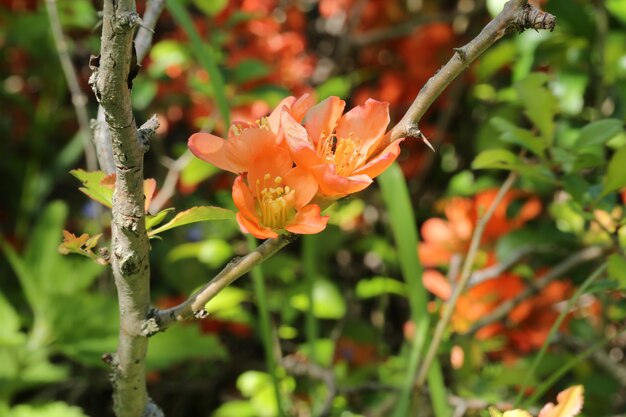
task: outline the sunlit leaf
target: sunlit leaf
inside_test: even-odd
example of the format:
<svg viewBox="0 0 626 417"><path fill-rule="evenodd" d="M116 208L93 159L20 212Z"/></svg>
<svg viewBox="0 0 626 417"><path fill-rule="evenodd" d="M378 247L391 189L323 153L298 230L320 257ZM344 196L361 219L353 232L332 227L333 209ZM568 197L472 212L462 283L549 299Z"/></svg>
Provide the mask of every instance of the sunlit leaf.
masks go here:
<svg viewBox="0 0 626 417"><path fill-rule="evenodd" d="M101 171L88 172L81 169L78 169L70 171L71 174L83 183L83 187L78 189L94 200L110 208L112 205L112 198L114 189L110 182L110 175L107 180L107 174Z"/></svg>
<svg viewBox="0 0 626 417"><path fill-rule="evenodd" d="M149 235L152 236L162 232L168 230L185 225L197 222L215 220L231 220L235 218L235 213L230 210L218 207L210 206L197 206L179 213L171 220L162 226L149 232Z"/></svg>
<svg viewBox="0 0 626 417"><path fill-rule="evenodd" d="M604 195L626 186L626 146L623 146L614 154L609 163L604 186Z"/></svg>
<svg viewBox="0 0 626 417"><path fill-rule="evenodd" d="M557 111L557 102L555 98L545 85L548 79L546 73L532 73L526 78L516 84L516 90L520 101L525 108L525 112L528 117L539 129L544 139L548 145L551 144L554 132L554 116Z"/></svg>
<svg viewBox="0 0 626 417"><path fill-rule="evenodd" d="M626 259L623 255L617 254L612 254L608 259L608 276L613 279L617 280L621 289L626 289Z"/></svg>
<svg viewBox="0 0 626 417"><path fill-rule="evenodd" d="M13 417L87 417L87 415L78 407L67 404L63 402L50 402L50 403L38 405L23 404L15 407L10 410L10 415Z"/></svg>
<svg viewBox="0 0 626 417"><path fill-rule="evenodd" d="M494 117L489 122L501 132L500 139L508 143L512 143L527 149L535 154L535 155L542 156L546 147L545 141L537 137L529 130L520 128L505 119L498 117Z"/></svg>
<svg viewBox="0 0 626 417"><path fill-rule="evenodd" d="M154 215L146 215L145 221L146 223L146 229L149 230L158 225L162 222L169 213L174 211L174 208L167 208Z"/></svg>
<svg viewBox="0 0 626 417"><path fill-rule="evenodd" d="M380 277L374 277L370 279L362 279L357 283L356 292L357 297L362 298L370 298L388 294L392 294L404 296L406 293L405 283L391 278L378 276Z"/></svg>
<svg viewBox="0 0 626 417"><path fill-rule="evenodd" d="M512 169L520 163L519 158L513 152L503 149L491 149L482 152L476 156L472 163L472 169Z"/></svg>
<svg viewBox="0 0 626 417"><path fill-rule="evenodd" d="M346 309L345 300L335 284L325 279L317 279L314 284L313 293L313 312L316 317L324 319L338 319L344 316ZM291 302L292 306L297 309L305 312L309 306L309 298L304 294L300 294L291 298Z"/></svg>
<svg viewBox="0 0 626 417"><path fill-rule="evenodd" d="M58 247L59 253L66 255L70 253L73 253L88 257L93 260L102 265L106 264L105 260L95 254L93 250L97 245L102 234L91 236L85 233L77 237L73 234L63 229L63 242Z"/></svg>
<svg viewBox="0 0 626 417"><path fill-rule="evenodd" d="M579 136L576 142L576 147L582 147L600 144L604 144L619 133L623 131L623 121L616 119L604 119L589 124L582 128Z"/></svg>

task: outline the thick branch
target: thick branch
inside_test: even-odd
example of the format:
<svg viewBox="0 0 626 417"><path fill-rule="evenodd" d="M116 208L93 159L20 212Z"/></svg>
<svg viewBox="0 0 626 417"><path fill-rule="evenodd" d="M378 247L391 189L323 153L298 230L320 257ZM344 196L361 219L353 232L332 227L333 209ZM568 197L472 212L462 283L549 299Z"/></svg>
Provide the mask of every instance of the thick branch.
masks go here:
<svg viewBox="0 0 626 417"><path fill-rule="evenodd" d="M115 172L111 143L111 135L105 119L105 113L103 107L99 106L96 120L92 120L91 126L93 131L93 138L100 169L109 174ZM165 0L152 0L148 2L142 21L135 40L135 45L137 61L140 64L151 47L153 35L153 30L165 4Z"/></svg>
<svg viewBox="0 0 626 417"><path fill-rule="evenodd" d="M149 335L165 329L175 322L189 319L193 317L202 318L207 314L203 307L224 288L249 271L276 253L281 249L296 239L298 235L289 235L273 239L269 239L262 243L257 249L242 257L232 261L207 284L179 305L166 310L157 310L152 313L153 318L147 322L144 328L145 333Z"/></svg>
<svg viewBox="0 0 626 417"><path fill-rule="evenodd" d="M138 140L138 133L132 112L131 95L132 78L136 72L136 59L133 43L133 35L140 19L135 10L135 2L131 0L105 0L103 7L103 26L100 57L91 59L93 72L90 83L94 92L104 111L105 118L109 126L116 174L116 179L112 211L112 244L111 263L118 294L120 317L120 329L117 351L112 360L114 399L114 412L119 417L137 417L143 415L149 405L145 380L145 358L147 351L147 338L142 333L142 324L149 311L150 299L150 274L148 258L149 244L145 228L143 180L143 149Z"/></svg>
<svg viewBox="0 0 626 417"><path fill-rule="evenodd" d="M510 30L539 29L554 29L555 17L545 13L527 4L526 0L509 0L505 5L502 11L483 29L479 35L466 45L457 49L454 55L424 86L407 112L397 125L391 131L391 141L406 136L413 137L418 132L417 125L433 102L439 97L448 85L488 48Z"/></svg>

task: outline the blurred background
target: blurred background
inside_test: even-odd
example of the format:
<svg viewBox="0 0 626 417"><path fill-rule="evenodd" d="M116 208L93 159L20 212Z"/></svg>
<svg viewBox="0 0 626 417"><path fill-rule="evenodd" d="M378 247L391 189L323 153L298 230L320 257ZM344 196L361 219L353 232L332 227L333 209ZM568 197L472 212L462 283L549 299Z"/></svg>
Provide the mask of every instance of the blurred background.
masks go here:
<svg viewBox="0 0 626 417"><path fill-rule="evenodd" d="M548 0L533 3L558 17L555 30L507 34L449 86L419 125L438 152L433 153L417 140L404 140L394 182L411 202L409 212L393 217L395 202L375 185L330 207L330 226L320 235L303 237L263 264L264 283L244 277L208 305L209 318L174 327L152 339L148 359L150 395L167 415L252 416L298 415L383 416L393 411L405 379L417 317L426 317L434 326L458 278L477 220L492 202L509 171L520 178L498 206L482 237L469 286L459 300L436 357L449 415L487 416L486 405L511 406L516 398L534 411L568 385L583 384L586 390L584 416L623 416L626 409L626 268L623 188L626 184L626 135L623 130L626 98L626 2L622 0ZM85 157L85 139L90 140L88 120L97 118L97 103L88 85L90 56L99 54L101 0L0 0L0 188L5 195L0 199L0 416L111 416L111 388L102 354L116 350L117 306L110 270L85 257L59 254L62 232L101 234L100 247L110 242L110 211L79 191L80 183L69 171L100 169ZM155 27L154 42L132 87L134 112L138 125L156 113L161 125L145 159L146 177L155 178L157 191L149 209L152 215L172 206L177 212L199 205L231 206L232 175L193 158L186 148L187 137L201 130L225 136L224 109L232 120L255 121L268 114L285 96L312 93L320 100L337 94L352 107L372 98L391 103L392 125L399 120L427 80L502 9L502 0L186 0L167 4ZM198 223L168 231L151 241L152 295L157 307L172 307L213 276L232 258L248 252L247 242L234 221ZM79 89L71 94L52 30L57 16ZM396 250L401 229L420 231L420 242L409 255ZM431 415L428 388L415 394L421 415ZM270 312L271 329L259 327L259 308ZM265 356L263 340L270 340L276 367ZM493 313L507 300L513 303L502 315ZM407 277L408 264L416 265L420 275ZM423 299L419 313L410 298ZM143 14L147 2L137 1L138 13ZM422 282L427 291L406 283Z"/></svg>

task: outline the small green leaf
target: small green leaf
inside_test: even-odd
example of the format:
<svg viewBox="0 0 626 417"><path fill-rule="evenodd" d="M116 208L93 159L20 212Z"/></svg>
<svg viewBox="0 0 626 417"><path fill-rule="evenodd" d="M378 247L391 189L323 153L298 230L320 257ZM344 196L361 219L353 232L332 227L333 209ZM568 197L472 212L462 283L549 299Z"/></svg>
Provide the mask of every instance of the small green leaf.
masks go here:
<svg viewBox="0 0 626 417"><path fill-rule="evenodd" d="M378 276L370 279L363 279L358 282L356 288L356 295L360 298L370 298L388 294L393 294L402 296L406 296L406 288L403 282L391 278Z"/></svg>
<svg viewBox="0 0 626 417"><path fill-rule="evenodd" d="M314 284L313 293L313 313L317 318L326 319L338 319L344 316L346 309L345 301L339 290L335 284L325 279L317 279ZM291 305L298 310L305 311L309 308L309 298L304 294L299 294L291 298Z"/></svg>
<svg viewBox="0 0 626 417"><path fill-rule="evenodd" d="M10 415L13 417L87 417L81 408L67 404L63 402L52 402L46 404L36 405L24 404L16 406L10 410Z"/></svg>
<svg viewBox="0 0 626 417"><path fill-rule="evenodd" d="M194 5L208 16L214 16L218 14L227 6L228 2L227 0L193 0Z"/></svg>
<svg viewBox="0 0 626 417"><path fill-rule="evenodd" d="M490 417L502 417L502 412L501 412L494 407L489 407L489 411Z"/></svg>
<svg viewBox="0 0 626 417"><path fill-rule="evenodd" d="M546 146L545 141L534 135L531 131L517 127L512 123L500 117L495 117L489 121L501 134L500 139L508 143L512 143L527 149L537 155L543 157Z"/></svg>
<svg viewBox="0 0 626 417"><path fill-rule="evenodd" d="M81 169L71 170L70 173L72 175L82 182L84 187L78 189L94 200L108 207L112 207L112 199L114 188L113 186L104 180L107 178L107 174L101 171L88 172Z"/></svg>
<svg viewBox="0 0 626 417"><path fill-rule="evenodd" d="M149 230L158 225L162 222L169 213L174 211L174 208L167 208L154 215L146 215L145 221L146 223L146 230Z"/></svg>
<svg viewBox="0 0 626 417"><path fill-rule="evenodd" d="M603 194L605 195L626 186L626 146L623 146L616 152L610 160L605 181Z"/></svg>
<svg viewBox="0 0 626 417"><path fill-rule="evenodd" d="M233 286L227 286L215 296L215 297L205 304L205 309L210 315L221 310L230 309L234 308L240 305L242 302L247 301L251 298L249 291L244 290Z"/></svg>
<svg viewBox="0 0 626 417"><path fill-rule="evenodd" d="M188 187L193 187L217 173L221 171L213 165L194 157L189 160L189 162L182 170L179 178L181 185Z"/></svg>
<svg viewBox="0 0 626 417"><path fill-rule="evenodd" d="M158 228L149 232L149 236L153 236L164 231L192 223L204 221L217 220L229 220L234 219L235 213L230 210L218 207L210 206L198 206L179 213L171 220L169 222Z"/></svg>
<svg viewBox="0 0 626 417"><path fill-rule="evenodd" d="M510 170L520 163L519 159L513 152L503 149L491 149L482 152L476 156L472 163L472 169L505 169Z"/></svg>
<svg viewBox="0 0 626 417"><path fill-rule="evenodd" d="M604 119L588 124L581 129L580 134L576 142L576 146L577 148L600 144L604 144L619 133L623 131L623 122L618 119Z"/></svg>
<svg viewBox="0 0 626 417"><path fill-rule="evenodd" d="M552 142L554 131L554 116L557 112L558 104L556 99L545 85L548 80L548 76L544 73L532 73L525 79L517 83L515 87L520 101L526 111L527 116L540 131L548 146Z"/></svg>
<svg viewBox="0 0 626 417"><path fill-rule="evenodd" d="M232 74L235 82L239 84L259 79L269 75L271 71L267 64L257 59L244 59L239 62L233 70Z"/></svg>
<svg viewBox="0 0 626 417"><path fill-rule="evenodd" d="M608 259L608 275L609 277L618 281L620 289L626 289L626 259L624 256L617 254L612 254Z"/></svg>

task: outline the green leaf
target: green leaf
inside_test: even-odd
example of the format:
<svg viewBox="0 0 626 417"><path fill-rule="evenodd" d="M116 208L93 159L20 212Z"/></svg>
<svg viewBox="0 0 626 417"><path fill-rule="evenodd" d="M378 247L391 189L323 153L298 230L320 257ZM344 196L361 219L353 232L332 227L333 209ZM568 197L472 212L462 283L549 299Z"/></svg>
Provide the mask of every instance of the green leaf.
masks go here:
<svg viewBox="0 0 626 417"><path fill-rule="evenodd" d="M579 136L576 142L576 147L583 147L600 144L604 144L619 133L623 131L623 122L618 119L604 119L589 124L582 128Z"/></svg>
<svg viewBox="0 0 626 417"><path fill-rule="evenodd" d="M526 78L515 85L520 103L524 106L526 115L540 131L544 140L548 146L551 144L554 133L554 116L557 112L557 101L550 91L545 87L548 77L545 73L532 73Z"/></svg>
<svg viewBox="0 0 626 417"><path fill-rule="evenodd" d="M114 187L106 183L103 184L103 180L107 177L107 174L101 171L88 172L81 169L77 169L69 172L80 181L82 182L84 187L78 189L94 200L108 207L112 207L112 199Z"/></svg>
<svg viewBox="0 0 626 417"><path fill-rule="evenodd" d="M622 0L606 0L605 5L609 12L623 23L626 23L626 3Z"/></svg>
<svg viewBox="0 0 626 417"><path fill-rule="evenodd" d="M193 4L204 13L209 16L214 16L220 13L228 4L228 0L193 0Z"/></svg>
<svg viewBox="0 0 626 417"><path fill-rule="evenodd" d="M269 75L271 71L267 64L260 60L256 59L245 59L240 61L233 70L233 75L234 81L239 84L259 79Z"/></svg>
<svg viewBox="0 0 626 417"><path fill-rule="evenodd" d="M520 163L519 159L513 152L503 149L491 149L479 153L472 162L472 169L503 169L510 170Z"/></svg>
<svg viewBox="0 0 626 417"><path fill-rule="evenodd" d="M348 97L349 93L352 86L351 78L347 76L338 76L330 78L317 87L316 91L318 99L320 101L330 96Z"/></svg>
<svg viewBox="0 0 626 417"><path fill-rule="evenodd" d="M501 132L500 139L505 142L515 144L529 150L536 155L543 157L546 146L545 141L537 137L529 130L520 128L505 119L499 117L495 117L489 121L497 130Z"/></svg>
<svg viewBox="0 0 626 417"><path fill-rule="evenodd" d="M164 231L192 223L204 221L217 220L230 220L235 218L235 213L230 210L218 207L210 206L198 206L179 213L171 220L169 222L158 228L149 232L149 236L153 236Z"/></svg>
<svg viewBox="0 0 626 417"><path fill-rule="evenodd" d="M626 146L623 146L616 152L610 160L605 181L603 193L605 195L626 186Z"/></svg>
<svg viewBox="0 0 626 417"><path fill-rule="evenodd" d="M626 259L624 256L617 254L612 254L608 259L608 276L613 279L617 280L621 289L626 289Z"/></svg>
<svg viewBox="0 0 626 417"><path fill-rule="evenodd" d="M393 294L402 296L406 296L406 285L402 282L391 278L378 276L380 277L374 277L370 279L363 279L358 282L356 288L356 295L360 298L371 298L387 294Z"/></svg>
<svg viewBox="0 0 626 417"><path fill-rule="evenodd" d="M20 317L17 312L1 292L0 293L0 317L2 317L2 326L0 326L0 346L7 344L16 344L22 342L24 338L24 334L20 332Z"/></svg>
<svg viewBox="0 0 626 417"><path fill-rule="evenodd" d="M13 417L88 417L82 410L81 408L67 404L63 402L53 402L48 404L36 405L25 404L16 406L10 410L10 415Z"/></svg>
<svg viewBox="0 0 626 417"><path fill-rule="evenodd" d="M174 211L174 208L167 208L154 215L149 215L151 214L146 215L145 221L146 223L146 229L149 230L158 225L162 222L169 213Z"/></svg>
<svg viewBox="0 0 626 417"><path fill-rule="evenodd" d="M344 316L346 309L345 301L339 290L335 284L325 279L317 279L314 284L313 291L313 313L317 318L328 319L338 319ZM309 304L309 300L306 294L299 294L291 298L291 303L293 307L301 311L307 311Z"/></svg>
<svg viewBox="0 0 626 417"><path fill-rule="evenodd" d="M194 157L189 160L189 162L182 170L180 176L180 182L183 186L192 187L220 172L218 168L211 164Z"/></svg>
<svg viewBox="0 0 626 417"><path fill-rule="evenodd" d="M221 310L231 309L239 306L243 302L251 299L250 292L233 286L227 286L216 295L215 297L205 304L205 309L210 315Z"/></svg>
<svg viewBox="0 0 626 417"><path fill-rule="evenodd" d="M166 332L160 333L151 338L146 363L148 370L155 370L165 369L177 363L192 359L201 360L212 360L223 359L228 355L216 336L210 335L206 335L201 333L197 325L189 325L187 326L174 326L168 329Z"/></svg>
<svg viewBox="0 0 626 417"><path fill-rule="evenodd" d="M212 417L230 417L234 416L243 417L257 417L257 411L255 407L248 401L240 400L233 400L225 403L221 405L213 412Z"/></svg>

